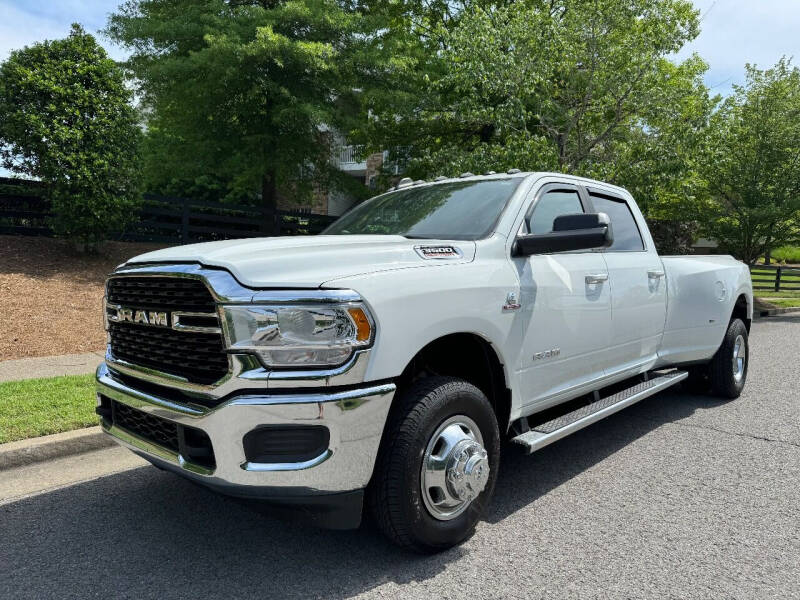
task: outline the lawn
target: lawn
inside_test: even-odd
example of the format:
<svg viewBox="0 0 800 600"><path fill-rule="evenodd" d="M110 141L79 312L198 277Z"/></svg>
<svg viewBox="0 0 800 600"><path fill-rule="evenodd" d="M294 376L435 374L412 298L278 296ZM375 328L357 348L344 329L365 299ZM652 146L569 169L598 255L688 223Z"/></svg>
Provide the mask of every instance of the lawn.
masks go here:
<svg viewBox="0 0 800 600"><path fill-rule="evenodd" d="M796 299L768 299L769 304L779 307L785 307L783 308L793 307L797 307L800 311L800 298Z"/></svg>
<svg viewBox="0 0 800 600"><path fill-rule="evenodd" d="M41 436L94 425L98 422L94 411L95 403L94 375L80 375L6 382L0 383L0 443Z"/></svg>

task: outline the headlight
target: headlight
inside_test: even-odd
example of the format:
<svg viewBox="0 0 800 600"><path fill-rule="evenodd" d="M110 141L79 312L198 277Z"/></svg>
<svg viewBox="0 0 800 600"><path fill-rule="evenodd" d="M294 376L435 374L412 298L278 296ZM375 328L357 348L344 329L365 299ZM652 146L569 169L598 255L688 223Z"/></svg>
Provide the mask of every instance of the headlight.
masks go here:
<svg viewBox="0 0 800 600"><path fill-rule="evenodd" d="M258 355L267 367L306 367L321 366L328 367L340 365L347 361L354 350L371 344L374 330L371 317L363 305L355 303L343 305L246 305L223 306L224 330L228 350L252 352Z"/></svg>

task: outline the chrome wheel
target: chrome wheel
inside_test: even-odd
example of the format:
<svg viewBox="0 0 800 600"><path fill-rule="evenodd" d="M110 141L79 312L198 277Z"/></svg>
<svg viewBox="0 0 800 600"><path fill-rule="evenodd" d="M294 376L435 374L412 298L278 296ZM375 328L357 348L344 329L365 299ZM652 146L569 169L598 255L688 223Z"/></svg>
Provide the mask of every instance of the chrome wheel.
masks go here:
<svg viewBox="0 0 800 600"><path fill-rule="evenodd" d="M428 442L423 458L421 473L421 485L424 504L431 515L438 520L450 520L460 515L484 489L489 479L489 462L480 430L473 420L463 415L457 415L447 419L438 427Z"/></svg>
<svg viewBox="0 0 800 600"><path fill-rule="evenodd" d="M736 383L741 382L745 372L746 362L747 358L746 353L746 346L744 338L742 335L738 335L735 340L733 350L732 362L733 370L733 376Z"/></svg>

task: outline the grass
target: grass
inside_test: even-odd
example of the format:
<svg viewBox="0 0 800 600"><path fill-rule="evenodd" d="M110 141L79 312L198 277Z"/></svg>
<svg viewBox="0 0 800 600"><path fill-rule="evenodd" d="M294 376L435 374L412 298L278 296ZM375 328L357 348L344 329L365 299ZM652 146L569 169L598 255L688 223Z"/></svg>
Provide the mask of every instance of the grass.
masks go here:
<svg viewBox="0 0 800 600"><path fill-rule="evenodd" d="M796 299L768 299L769 304L779 307L787 307L785 308L793 307L797 307L800 311L800 298Z"/></svg>
<svg viewBox="0 0 800 600"><path fill-rule="evenodd" d="M97 424L97 418L94 412L95 400L94 375L80 375L6 382L0 383L0 443L8 442L72 430Z"/></svg>
<svg viewBox="0 0 800 600"><path fill-rule="evenodd" d="M762 290L754 289L753 292L754 296L767 299L772 298L796 298L800 299L800 291L789 291L785 290L777 292L773 290Z"/></svg>

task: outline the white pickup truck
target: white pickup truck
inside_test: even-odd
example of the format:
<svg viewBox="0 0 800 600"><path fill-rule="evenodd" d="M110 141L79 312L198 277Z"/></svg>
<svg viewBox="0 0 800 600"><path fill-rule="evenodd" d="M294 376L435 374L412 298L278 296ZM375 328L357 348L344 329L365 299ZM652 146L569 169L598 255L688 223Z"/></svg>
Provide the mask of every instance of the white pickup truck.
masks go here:
<svg viewBox="0 0 800 600"><path fill-rule="evenodd" d="M660 257L636 203L625 189L568 175L511 171L507 173L399 183L394 190L358 205L319 236L223 241L171 248L137 256L115 270L106 283L107 354L97 373L98 414L105 432L154 464L225 493L298 507L322 525L343 528L358 526L365 503L383 532L398 544L424 553L444 549L467 539L490 503L501 459L501 441L510 440L531 452L689 377L693 388L736 399L746 382L753 297L747 266L727 256Z"/></svg>

